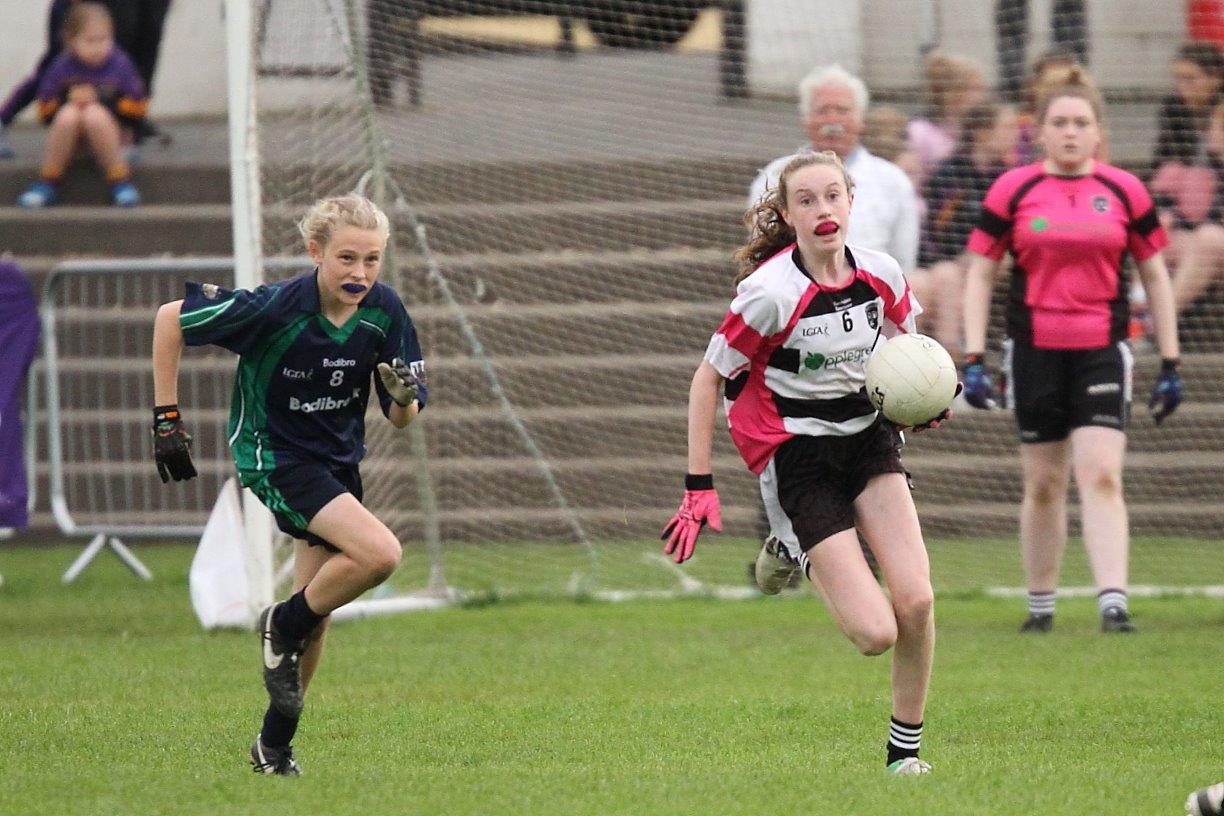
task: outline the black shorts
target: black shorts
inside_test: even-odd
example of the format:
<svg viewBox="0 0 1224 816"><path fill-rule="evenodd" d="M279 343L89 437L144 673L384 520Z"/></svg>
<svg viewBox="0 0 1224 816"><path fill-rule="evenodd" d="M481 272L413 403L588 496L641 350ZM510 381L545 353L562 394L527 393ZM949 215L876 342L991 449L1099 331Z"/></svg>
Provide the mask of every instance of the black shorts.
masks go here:
<svg viewBox="0 0 1224 816"><path fill-rule="evenodd" d="M273 514L280 530L313 546L321 546L331 552L340 552L339 548L305 529L311 520L325 505L343 493L351 493L360 502L363 496L361 477L357 465L335 469L319 464L300 463L280 466L270 471L247 471L240 474L243 485L250 488Z"/></svg>
<svg viewBox="0 0 1224 816"><path fill-rule="evenodd" d="M773 534L785 544L795 558L830 536L855 526L853 503L872 477L888 473L906 473L901 461L902 438L895 426L879 417L871 426L852 436L797 436L780 445L761 477L761 490Z"/></svg>
<svg viewBox="0 0 1224 816"><path fill-rule="evenodd" d="M1009 340L1005 343L1004 366L1008 404L1014 407L1021 443L1032 443L1066 440L1071 430L1079 427L1098 426L1124 430L1128 420L1132 389L1133 355L1125 342L1094 350L1046 350Z"/></svg>

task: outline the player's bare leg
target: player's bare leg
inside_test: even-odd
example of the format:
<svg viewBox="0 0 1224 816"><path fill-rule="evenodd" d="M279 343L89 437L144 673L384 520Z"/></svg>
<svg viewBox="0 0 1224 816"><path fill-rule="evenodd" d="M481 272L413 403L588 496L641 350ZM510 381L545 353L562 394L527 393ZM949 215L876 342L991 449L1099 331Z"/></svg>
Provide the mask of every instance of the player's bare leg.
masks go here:
<svg viewBox="0 0 1224 816"><path fill-rule="evenodd" d="M877 553L887 581L890 569L895 583L888 584L895 597L890 601L866 563L855 530L847 530L829 537L808 551L808 575L841 630L864 655L879 655L896 645L893 660L893 715L891 719L887 762L895 774L927 773L931 767L916 757L930 672L934 639L928 569L920 535L916 543L922 555L911 552L912 540L885 546L888 556ZM879 536L895 533L887 524L869 524L863 529L869 543L875 546ZM867 498L864 505L856 501L856 511L861 514L892 491L886 484L882 490ZM913 569L915 574L903 577L899 573ZM899 476L901 486L909 496L903 477ZM884 568L884 557L890 558L890 567Z"/></svg>
<svg viewBox="0 0 1224 816"><path fill-rule="evenodd" d="M827 538L808 550L808 576L840 630L863 655L872 656L884 654L897 642L897 623L890 602L872 573L862 553L857 535L854 530L845 530Z"/></svg>
<svg viewBox="0 0 1224 816"><path fill-rule="evenodd" d="M343 493L324 506L312 519L307 529L340 549L323 563L305 589L305 600L317 615L324 616L386 580L400 563L402 550L394 534L351 494Z"/></svg>
<svg viewBox="0 0 1224 816"><path fill-rule="evenodd" d="M856 518L859 528L876 555L891 596L891 610L895 616L897 635L893 663L893 695L894 715L907 722L921 723L924 711L932 664L935 638L933 600L929 562L916 512L905 476L897 472L873 477L855 501Z"/></svg>
<svg viewBox="0 0 1224 816"><path fill-rule="evenodd" d="M1052 627L1055 591L1066 546L1067 530L1067 496L1070 474L1069 444L1064 440L1052 442L1025 444L1020 446L1022 469L1024 485L1020 516L1020 545L1026 585L1029 595L1029 613L1021 632L1047 632Z"/></svg>
<svg viewBox="0 0 1224 816"><path fill-rule="evenodd" d="M1109 632L1133 632L1126 600L1128 569L1129 532L1127 512L1122 490L1122 472L1126 438L1122 431L1110 428L1092 426L1078 428L1070 434L1074 474L1080 496L1084 543L1096 585L1102 616L1102 628Z"/></svg>

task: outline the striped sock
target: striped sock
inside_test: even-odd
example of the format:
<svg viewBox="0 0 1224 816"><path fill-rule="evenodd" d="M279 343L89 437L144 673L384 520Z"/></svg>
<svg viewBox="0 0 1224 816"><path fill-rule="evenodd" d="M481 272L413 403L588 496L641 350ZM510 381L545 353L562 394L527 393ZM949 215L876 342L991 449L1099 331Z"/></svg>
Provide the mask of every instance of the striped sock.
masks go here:
<svg viewBox="0 0 1224 816"><path fill-rule="evenodd" d="M1053 615L1055 611L1055 594L1053 591L1043 592L1038 592L1028 591L1028 611L1030 615Z"/></svg>
<svg viewBox="0 0 1224 816"><path fill-rule="evenodd" d="M1102 614L1112 608L1119 608L1124 612L1128 612L1128 600L1125 590L1110 588L1101 591L1097 597L1099 609Z"/></svg>
<svg viewBox="0 0 1224 816"><path fill-rule="evenodd" d="M889 736L887 747L887 753L886 766L901 759L918 756L923 726L922 722L915 724L904 723L894 717L890 717Z"/></svg>

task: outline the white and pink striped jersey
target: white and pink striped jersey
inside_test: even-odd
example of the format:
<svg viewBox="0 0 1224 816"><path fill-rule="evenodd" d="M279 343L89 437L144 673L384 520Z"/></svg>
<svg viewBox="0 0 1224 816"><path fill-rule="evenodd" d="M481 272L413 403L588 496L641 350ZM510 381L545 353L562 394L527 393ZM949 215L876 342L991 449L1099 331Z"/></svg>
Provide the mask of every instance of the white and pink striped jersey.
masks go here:
<svg viewBox="0 0 1224 816"><path fill-rule="evenodd" d="M792 245L761 265L740 283L725 319L711 339L703 358L727 380L725 391L727 413L731 436L749 469L760 475L779 445L796 435L849 436L870 426L877 416L865 393L865 364L879 336L914 331L914 319L921 311L897 262L887 254L847 245L844 252L855 273L844 286L834 289L818 284L804 271L798 249Z"/></svg>

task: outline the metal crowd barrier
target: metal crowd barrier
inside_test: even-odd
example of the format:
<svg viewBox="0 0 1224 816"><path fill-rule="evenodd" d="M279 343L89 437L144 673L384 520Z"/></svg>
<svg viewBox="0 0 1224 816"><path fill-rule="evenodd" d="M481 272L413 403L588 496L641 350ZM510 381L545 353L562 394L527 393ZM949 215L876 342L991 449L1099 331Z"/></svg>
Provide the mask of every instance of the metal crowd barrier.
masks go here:
<svg viewBox="0 0 1224 816"><path fill-rule="evenodd" d="M67 536L90 536L90 542L64 574L63 581L73 581L102 549L109 547L135 574L147 580L152 574L121 539L198 537L224 480L232 473L225 433L235 361L233 355L216 348L194 349L182 359L179 382L186 420L195 438L193 454L200 478L162 485L151 457L150 426L153 403L151 351L153 321L158 305L182 297L186 280L201 280L232 286L234 266L233 258L164 259L67 261L52 268L45 281L40 306L45 367L43 373L49 472L49 505L58 529ZM277 273L310 269L308 259L266 259L264 268ZM27 438L27 465L33 469L36 433Z"/></svg>

